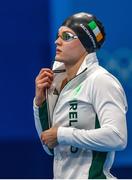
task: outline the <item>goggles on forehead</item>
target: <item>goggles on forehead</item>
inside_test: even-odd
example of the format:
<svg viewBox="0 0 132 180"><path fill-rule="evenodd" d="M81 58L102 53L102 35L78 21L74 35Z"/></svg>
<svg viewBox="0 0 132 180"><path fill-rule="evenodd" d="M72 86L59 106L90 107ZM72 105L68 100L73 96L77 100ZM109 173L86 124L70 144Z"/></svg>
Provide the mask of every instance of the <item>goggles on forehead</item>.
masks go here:
<svg viewBox="0 0 132 180"><path fill-rule="evenodd" d="M71 34L73 33L67 32L62 32L62 34L60 35L58 33L57 38L57 40L60 36L61 38L62 40L67 41L72 41L73 39L77 39L79 37L76 35Z"/></svg>

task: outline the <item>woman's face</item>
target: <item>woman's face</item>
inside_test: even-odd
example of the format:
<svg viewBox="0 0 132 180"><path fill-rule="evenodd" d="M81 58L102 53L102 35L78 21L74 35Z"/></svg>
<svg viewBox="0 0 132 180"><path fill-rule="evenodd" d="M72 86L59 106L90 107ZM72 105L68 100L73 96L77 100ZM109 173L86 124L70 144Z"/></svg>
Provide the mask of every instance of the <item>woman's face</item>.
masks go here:
<svg viewBox="0 0 132 180"><path fill-rule="evenodd" d="M58 36L58 37L55 42L56 46L56 53L55 60L61 62L62 62L66 65L73 65L78 62L81 57L82 57L85 52L86 54L86 49L85 49L76 35L74 31L73 32L70 28L63 26L59 29Z"/></svg>

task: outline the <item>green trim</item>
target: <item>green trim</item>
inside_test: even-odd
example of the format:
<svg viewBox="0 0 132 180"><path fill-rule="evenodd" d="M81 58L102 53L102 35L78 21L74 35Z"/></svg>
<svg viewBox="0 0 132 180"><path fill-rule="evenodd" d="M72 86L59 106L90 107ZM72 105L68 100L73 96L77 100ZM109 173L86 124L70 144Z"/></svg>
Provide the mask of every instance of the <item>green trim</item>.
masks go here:
<svg viewBox="0 0 132 180"><path fill-rule="evenodd" d="M40 121L42 128L43 131L49 129L48 122L48 118L47 105L46 101L45 100L41 107L39 107L39 115Z"/></svg>
<svg viewBox="0 0 132 180"><path fill-rule="evenodd" d="M39 107L39 114L40 122L42 127L42 131L44 131L48 129L49 129L48 121L48 117L47 104L45 100L41 107ZM52 155L53 153L53 149L48 148L51 153Z"/></svg>
<svg viewBox="0 0 132 180"><path fill-rule="evenodd" d="M92 151L93 155L92 163L89 171L89 175L88 179L106 179L106 177L103 172L103 167L106 159L107 153L107 152ZM100 125L97 115L96 116L95 129L100 128Z"/></svg>
<svg viewBox="0 0 132 180"><path fill-rule="evenodd" d="M96 129L100 128L100 125L97 114L96 116L95 125L95 129Z"/></svg>

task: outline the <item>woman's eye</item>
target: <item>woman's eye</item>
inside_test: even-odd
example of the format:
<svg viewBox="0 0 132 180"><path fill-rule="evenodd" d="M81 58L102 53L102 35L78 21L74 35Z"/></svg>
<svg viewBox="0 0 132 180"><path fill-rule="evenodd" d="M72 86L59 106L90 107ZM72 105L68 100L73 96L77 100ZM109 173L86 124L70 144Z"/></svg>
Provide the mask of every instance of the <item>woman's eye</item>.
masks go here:
<svg viewBox="0 0 132 180"><path fill-rule="evenodd" d="M68 34L64 33L63 36L64 39L67 40L68 40L70 36Z"/></svg>

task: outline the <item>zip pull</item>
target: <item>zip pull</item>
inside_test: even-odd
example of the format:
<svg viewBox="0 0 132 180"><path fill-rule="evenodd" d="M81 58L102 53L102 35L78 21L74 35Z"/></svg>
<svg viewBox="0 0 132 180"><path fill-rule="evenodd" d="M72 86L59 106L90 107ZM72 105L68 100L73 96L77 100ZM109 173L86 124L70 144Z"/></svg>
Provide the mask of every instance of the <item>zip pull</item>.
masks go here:
<svg viewBox="0 0 132 180"><path fill-rule="evenodd" d="M53 70L53 73L62 73L67 71L65 69L61 69L59 70Z"/></svg>

